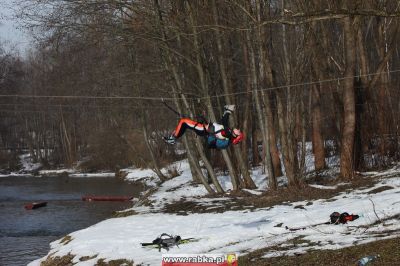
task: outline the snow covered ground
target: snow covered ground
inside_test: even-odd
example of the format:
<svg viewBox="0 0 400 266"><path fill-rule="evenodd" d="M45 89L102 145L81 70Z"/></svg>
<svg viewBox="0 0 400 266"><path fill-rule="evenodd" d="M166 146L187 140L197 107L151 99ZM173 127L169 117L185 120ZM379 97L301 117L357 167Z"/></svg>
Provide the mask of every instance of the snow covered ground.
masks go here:
<svg viewBox="0 0 400 266"><path fill-rule="evenodd" d="M34 163L30 155L28 154L23 154L19 156L21 168L18 172L12 172L5 174L0 174L0 177L21 176L31 176L35 175L42 176L56 176L64 174L68 174L69 177L80 177L78 178L87 177L115 177L115 172L108 172L86 173L81 173L78 169L74 168L67 168L47 170L39 170L43 167L41 163Z"/></svg>
<svg viewBox="0 0 400 266"><path fill-rule="evenodd" d="M29 154L23 154L19 156L19 160L21 165L21 170L18 172L13 172L5 174L0 174L0 177L17 176L26 176L31 174L28 174L36 171L42 166L40 163L36 163L32 162L31 158Z"/></svg>
<svg viewBox="0 0 400 266"><path fill-rule="evenodd" d="M207 191L201 186L192 184L187 162L176 163L181 175L162 184L159 188L149 199L153 206L140 206L137 202L132 209L138 214L126 217L109 219L87 228L70 234L72 240L63 243L59 240L52 242L49 254L53 257L74 254L73 265L93 265L100 259L110 260L121 259L132 260L135 264L152 265L160 265L162 254L188 254L211 253L223 254L232 253L244 254L258 249L272 247L263 256L268 257L304 253L312 249L335 249L382 239L397 237L400 233L400 225L395 216L400 214L400 170L396 167L385 172L363 174L369 177L374 176L377 182L374 187L356 189L341 193L333 198L311 201L293 202L275 206L271 208L247 209L235 211L229 210L222 213L192 213L188 215L168 214L160 212L165 205L183 199L199 202L205 206L214 206L216 201L222 205L231 199L229 197L213 198L201 198ZM197 238L196 242L181 245L168 251L141 247L140 242L150 242L162 233L179 235L183 238ZM292 228L304 227L328 221L330 214L335 211L352 213L362 215L359 219L344 225L336 225L326 224L295 231L286 230L285 226ZM259 168L252 173L256 183L262 186L251 193L259 193L266 189L266 180ZM138 180L153 175L147 172L131 170L127 178ZM221 176L220 180L225 190L231 189L228 177ZM293 245L291 239L303 239L301 245ZM45 257L28 264L32 266L41 264ZM317 186L321 189L334 189L334 187ZM80 261L81 257L86 257L87 261ZM302 204L304 208L293 208Z"/></svg>

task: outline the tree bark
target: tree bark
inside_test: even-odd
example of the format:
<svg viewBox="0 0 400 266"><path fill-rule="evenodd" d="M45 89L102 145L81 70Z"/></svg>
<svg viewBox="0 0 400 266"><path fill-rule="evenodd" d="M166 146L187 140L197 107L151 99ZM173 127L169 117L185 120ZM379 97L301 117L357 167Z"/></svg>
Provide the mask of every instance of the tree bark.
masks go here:
<svg viewBox="0 0 400 266"><path fill-rule="evenodd" d="M262 138L263 152L262 156L263 164L267 167L269 184L270 189L274 190L277 188L277 184L271 159L269 147L269 140L267 135L267 131L265 119L265 113L262 108L260 98L258 91L259 87L258 84L258 80L256 63L254 49L252 45L251 36L249 31L245 33L246 40L246 44L248 49L249 55L249 64L251 76L253 91L253 97L255 105L259 126L261 132Z"/></svg>
<svg viewBox="0 0 400 266"><path fill-rule="evenodd" d="M269 137L269 141L271 158L275 176L278 177L283 175L279 149L278 150L277 144L276 127L274 121L276 119L275 116L272 111L272 105L269 93L266 93L265 98L266 105L265 103L266 114L268 118Z"/></svg>
<svg viewBox="0 0 400 266"><path fill-rule="evenodd" d="M191 164L190 164L197 176L210 194L214 194L215 192L212 187L208 183L207 179L202 172L198 160L189 146L187 140L184 136L184 144L187 151L188 157ZM170 72L174 79L176 85L179 91L183 91L183 88L179 74L179 73L176 67L173 63L172 57L169 50L167 48L164 52L164 61L166 69ZM167 38L166 35L161 11L158 0L154 0L155 7L158 13L158 25L162 41L166 43ZM182 109L175 96L175 104L179 112L182 113ZM173 85L173 95L179 95ZM218 188L218 183L216 187Z"/></svg>
<svg viewBox="0 0 400 266"><path fill-rule="evenodd" d="M312 144L312 148L315 160L314 163L316 172L325 169L326 166L325 161L325 151L324 142L322 134L322 127L321 100L320 94L319 85L315 84L312 87Z"/></svg>
<svg viewBox="0 0 400 266"><path fill-rule="evenodd" d="M294 133L296 116L294 113L294 107L293 94L292 92L293 88L287 87L285 93L282 88L276 93L277 101L278 120L282 150L282 155L288 181L288 186L294 188L300 188L300 183L298 177L299 171L298 166L296 137ZM282 24L282 35L283 61L284 79L287 84L291 84L291 72L290 57L288 51L288 46L286 32L286 26ZM282 0L282 7L284 10L285 6L284 1Z"/></svg>
<svg viewBox="0 0 400 266"><path fill-rule="evenodd" d="M225 102L228 104L235 104L234 98L230 96L232 93L231 83L228 79L227 75L227 71L225 63L223 56L223 45L220 31L218 26L215 31L216 38L217 44L219 69L220 71L223 88L225 96ZM257 188L249 173L248 164L244 161L247 161L247 158L243 158L240 148L240 146L234 146L233 148L239 167L240 171L243 176L244 186L245 188L252 189ZM217 26L219 24L218 19L218 15L216 1L214 0L212 2L212 8L213 12L214 20ZM233 118L234 124L237 124L236 118L234 115Z"/></svg>
<svg viewBox="0 0 400 266"><path fill-rule="evenodd" d="M152 162L154 172L155 172L162 182L165 182L168 178L162 173L158 162L156 158L149 139L148 132L147 123L148 119L147 118L147 114L145 110L142 110L142 117L141 115L142 121L142 126L143 134L146 146L150 154Z"/></svg>
<svg viewBox="0 0 400 266"><path fill-rule="evenodd" d="M315 170L318 171L322 170L326 168L325 159L325 154L324 139L322 133L322 123L323 123L321 107L321 84L320 83L316 84L313 84L311 88L311 107L312 131L312 150L315 158L314 162ZM321 49L323 52L324 48L319 46L318 45L318 25L315 21L313 24L312 22L313 35L310 41L311 47L314 47L311 52L313 65L313 72L317 80L324 80L323 71L324 68L321 59ZM321 34L323 39L322 43L326 43L325 34Z"/></svg>
<svg viewBox="0 0 400 266"><path fill-rule="evenodd" d="M354 149L355 127L356 123L355 104L354 81L355 67L355 47L356 47L352 25L352 20L349 16L343 19L345 59L346 59L345 76L343 92L344 121L341 140L340 169L341 178L350 179L353 177L354 168L353 159Z"/></svg>
<svg viewBox="0 0 400 266"><path fill-rule="evenodd" d="M206 104L211 121L216 122L216 118L211 102L209 95L208 88L206 81L205 73L202 62L201 58L201 54L199 44L198 32L195 26L193 10L190 5L189 2L185 2L189 14L190 25L192 29L193 37L193 44L194 48L193 50L195 54L196 61L196 65L195 65L198 76L200 83L200 88L202 89L203 95L205 95ZM230 157L226 150L221 150L225 162L229 171L231 178L233 190L236 191L240 188L240 184L238 176L234 168Z"/></svg>

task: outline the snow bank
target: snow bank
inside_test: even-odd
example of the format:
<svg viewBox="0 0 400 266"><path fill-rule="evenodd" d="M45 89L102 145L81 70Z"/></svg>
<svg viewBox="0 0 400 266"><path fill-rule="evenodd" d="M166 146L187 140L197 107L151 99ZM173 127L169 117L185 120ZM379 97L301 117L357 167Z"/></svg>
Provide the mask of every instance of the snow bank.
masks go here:
<svg viewBox="0 0 400 266"><path fill-rule="evenodd" d="M32 172L38 170L43 165L40 163L34 163L32 159L29 154L24 154L19 156L21 164L22 164L22 171Z"/></svg>
<svg viewBox="0 0 400 266"><path fill-rule="evenodd" d="M13 172L5 174L0 174L0 177L7 177L14 176L12 177L25 176L32 176L33 174L43 176L56 176L61 175L65 173L70 177L76 177L80 178L85 177L115 177L115 172L109 172L87 173L83 173L74 168L50 169L52 170L39 170L44 166L40 163L34 163L32 157L28 154L24 154L19 156L21 168L18 172Z"/></svg>
<svg viewBox="0 0 400 266"><path fill-rule="evenodd" d="M127 217L110 219L85 229L70 234L73 240L66 244L59 241L51 243L50 256L62 256L70 253L75 255L74 265L94 265L101 257L107 260L122 259L133 260L135 264L160 265L162 253L178 254L214 253L225 254L231 252L242 254L262 248L271 247L285 248L278 251L273 249L265 253L266 257L304 253L311 249L334 249L397 236L395 232L400 232L400 225L397 220L389 218L400 214L400 171L388 171L392 177L382 179L372 188L359 189L340 194L330 199L313 201L311 205L306 202L299 202L254 210L227 211L223 213L198 213L187 215L167 214L158 212L165 204L182 199L189 199L206 205L213 201L218 201L222 204L230 198L199 198L207 193L202 186L193 185L187 163L179 162L182 175L162 184L157 192L149 198L154 203L153 207L140 206L132 208L139 214ZM140 242L150 242L162 233L176 234L184 238L194 237L200 241L182 245L169 251L141 247ZM285 226L292 228L303 227L328 221L330 214L335 211L352 213L362 215L359 219L344 225L322 225L295 231L286 230ZM266 184L265 176L258 169L253 172L257 184ZM296 246L287 244L294 238L302 238L304 243ZM97 256L89 261L80 261L79 258L85 256ZM371 193L374 189L384 186L388 189L377 193ZM227 177L220 177L225 189L229 189L228 182L223 182ZM32 266L39 265L44 258L28 264ZM386 222L371 226L376 220L384 220ZM298 205L304 205L305 209L293 208ZM384 232L392 229L392 233ZM383 177L385 173L378 173ZM362 227L369 225L369 229Z"/></svg>
<svg viewBox="0 0 400 266"><path fill-rule="evenodd" d="M21 165L21 169L17 172L13 172L5 174L0 174L0 177L20 176L27 176L31 175L28 173L32 173L38 171L42 166L42 164L40 163L34 163L32 157L29 155L31 154L23 154L19 156L19 160Z"/></svg>

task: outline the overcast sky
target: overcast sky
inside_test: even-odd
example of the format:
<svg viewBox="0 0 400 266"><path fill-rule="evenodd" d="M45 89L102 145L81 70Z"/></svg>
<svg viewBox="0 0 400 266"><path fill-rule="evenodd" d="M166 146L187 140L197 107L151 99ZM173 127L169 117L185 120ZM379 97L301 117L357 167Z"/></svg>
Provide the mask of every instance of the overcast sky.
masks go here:
<svg viewBox="0 0 400 266"><path fill-rule="evenodd" d="M30 41L29 35L25 33L22 29L18 29L18 22L13 19L14 11L10 7L12 0L0 0L0 41L2 42L6 41L7 43L6 48L10 48L15 46L19 51L23 54L29 46L29 39Z"/></svg>

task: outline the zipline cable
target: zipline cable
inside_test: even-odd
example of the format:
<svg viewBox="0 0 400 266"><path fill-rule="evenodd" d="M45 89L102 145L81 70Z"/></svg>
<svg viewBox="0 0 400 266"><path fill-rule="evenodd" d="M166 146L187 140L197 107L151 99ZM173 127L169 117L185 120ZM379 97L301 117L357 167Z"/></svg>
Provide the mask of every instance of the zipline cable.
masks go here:
<svg viewBox="0 0 400 266"><path fill-rule="evenodd" d="M182 118L183 116L183 115L173 108L168 105L164 100L164 98L161 99L162 102L165 106L179 117Z"/></svg>
<svg viewBox="0 0 400 266"><path fill-rule="evenodd" d="M381 72L371 73L358 75L343 77L334 78L330 79L315 81L293 84L284 85L273 87L266 88L262 89L258 89L250 91L239 92L226 94L222 94L213 96L210 96L210 98L218 98L228 96L246 94L261 91L268 91L281 89L286 88L290 88L304 86L317 84L330 82L346 80L351 78L351 79L363 77L373 76L377 75L393 73L400 72L400 68L396 70L387 71ZM202 97L199 99L205 99L208 97Z"/></svg>
<svg viewBox="0 0 400 266"><path fill-rule="evenodd" d="M0 95L0 97L21 98L51 98L72 99L123 99L144 100L156 100L158 101L162 99L162 98L158 97L150 97L130 96L97 96L77 95L23 95L13 94L9 94L7 95ZM164 100L174 100L179 98L163 98Z"/></svg>
<svg viewBox="0 0 400 266"><path fill-rule="evenodd" d="M215 95L211 96L204 97L187 97L188 100L203 100L209 98L221 98L227 96L233 96L247 94L262 91L270 91L287 88L291 88L322 83L340 81L348 79L352 79L356 78L372 76L383 74L395 73L400 72L400 68L396 70L393 70L380 72L357 75L344 77L340 77L323 80L313 81L294 84L290 84L272 87L250 90L252 91L246 91ZM169 100L167 101L182 100L178 97L154 97L132 96L104 96L72 95L29 95L7 94L1 94L0 98L39 98L72 99L116 99L121 100L125 99L132 100L147 100L162 101Z"/></svg>

